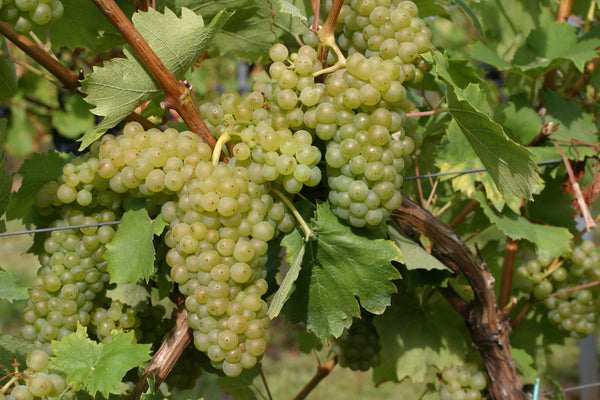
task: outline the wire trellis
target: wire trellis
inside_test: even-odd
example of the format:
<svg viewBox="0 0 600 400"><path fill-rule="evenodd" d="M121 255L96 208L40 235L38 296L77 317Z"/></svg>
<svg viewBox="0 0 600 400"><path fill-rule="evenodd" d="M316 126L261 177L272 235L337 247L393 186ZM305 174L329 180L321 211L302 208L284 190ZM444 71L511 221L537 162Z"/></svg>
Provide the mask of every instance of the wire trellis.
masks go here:
<svg viewBox="0 0 600 400"><path fill-rule="evenodd" d="M77 229L91 227L97 227L107 225L118 225L122 221L113 221L109 222L81 225L77 225L58 227L53 227L10 232L0 233L0 238L3 237L49 232L61 230ZM485 167L480 169L474 169L451 172L429 174L404 178L405 181L410 180L424 179L444 176L453 175L457 175L481 172L486 172ZM545 161L537 162L536 165L544 165L560 163L563 161L561 160L547 160Z"/></svg>

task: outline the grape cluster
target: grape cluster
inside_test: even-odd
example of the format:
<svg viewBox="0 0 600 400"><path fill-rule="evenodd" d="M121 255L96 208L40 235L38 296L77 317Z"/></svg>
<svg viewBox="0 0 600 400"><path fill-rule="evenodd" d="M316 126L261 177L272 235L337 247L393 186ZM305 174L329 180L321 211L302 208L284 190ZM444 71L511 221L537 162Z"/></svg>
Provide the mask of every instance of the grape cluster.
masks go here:
<svg viewBox="0 0 600 400"><path fill-rule="evenodd" d="M237 376L245 369L252 368L265 350L270 322L266 315L267 303L260 298L267 290L265 265L268 241L275 235L275 223L267 219L273 201L266 189L252 182L246 169L222 163L215 166L206 160L197 165L194 177L179 194L179 202L167 202L163 207L162 216L171 225L164 242L171 248L166 255L166 261L171 267L171 276L186 297L185 306L189 312L188 324L194 331L194 344L199 350L206 352L215 367L221 369L229 376Z"/></svg>
<svg viewBox="0 0 600 400"><path fill-rule="evenodd" d="M334 352L337 353L339 365L343 367L347 367L355 371L366 371L373 367L379 365L380 361L379 351L381 350L381 346L378 333L372 323L372 315L368 314L361 319L355 318L350 328L339 338L335 339Z"/></svg>
<svg viewBox="0 0 600 400"><path fill-rule="evenodd" d="M517 276L521 282L521 286L531 291L537 300L543 300L548 312L548 319L566 335L581 338L588 336L597 331L600 306L598 299L600 292L598 286L577 289L589 283L597 282L600 278L600 254L596 250L596 245L591 241L583 241L579 246L575 247L570 256L566 257L559 263L554 266L548 258L544 257L529 261L526 265L517 268ZM550 295L553 293L560 293L557 295Z"/></svg>
<svg viewBox="0 0 600 400"><path fill-rule="evenodd" d="M43 244L44 252L39 258L41 267L33 281L28 303L23 313L25 324L22 330L23 337L43 345L46 350L51 353L50 342L72 333L78 324L87 325L90 320L90 314L94 306L93 300L104 290L109 278L106 272L106 263L103 259L106 244L111 240L115 232L113 226L105 226L53 231ZM117 216L113 211L106 210L87 216L80 210L65 208L63 219L57 220L51 226L60 227L115 221Z"/></svg>
<svg viewBox="0 0 600 400"><path fill-rule="evenodd" d="M32 30L35 25L42 26L46 26L63 16L64 10L61 0L0 0L0 20L6 21L12 24L17 32L26 33Z"/></svg>
<svg viewBox="0 0 600 400"><path fill-rule="evenodd" d="M460 366L447 368L441 372L440 387L440 400L477 400L485 398L485 390L487 386L487 380L485 374L477 368L474 364L469 363Z"/></svg>
<svg viewBox="0 0 600 400"><path fill-rule="evenodd" d="M118 301L113 300L108 307L101 306L94 308L90 315L90 325L94 330L98 339L104 342L108 342L112 340L112 331L127 331L139 327L141 323L140 319L137 315L137 311L132 307L125 305ZM160 317L154 321L160 321ZM136 333L136 337L140 335Z"/></svg>
<svg viewBox="0 0 600 400"><path fill-rule="evenodd" d="M60 396L66 389L65 379L61 375L48 371L49 361L48 355L44 350L38 349L34 349L29 352L26 359L27 370L16 373L19 378L12 389L4 387L0 393L2 396L4 390L10 389L10 393L3 397L7 400L30 400L47 396L52 397Z"/></svg>
<svg viewBox="0 0 600 400"><path fill-rule="evenodd" d="M315 105L324 90L323 84L316 84L311 72L320 68L315 49L305 45L296 53L289 57L288 49L282 43L272 46L269 54L274 61L269 68L273 83L258 82L253 91L241 96L236 92L229 91L219 95L215 92L209 93L199 106L201 114L217 137L226 134L231 136L231 154L235 159L235 165L247 168L252 181L258 184L265 182L273 182L284 188L287 193L296 194L305 186L316 186L321 180L321 171L317 165L321 160L321 152L313 143L313 135L305 129L307 118L315 119L316 115L305 108L306 102Z"/></svg>

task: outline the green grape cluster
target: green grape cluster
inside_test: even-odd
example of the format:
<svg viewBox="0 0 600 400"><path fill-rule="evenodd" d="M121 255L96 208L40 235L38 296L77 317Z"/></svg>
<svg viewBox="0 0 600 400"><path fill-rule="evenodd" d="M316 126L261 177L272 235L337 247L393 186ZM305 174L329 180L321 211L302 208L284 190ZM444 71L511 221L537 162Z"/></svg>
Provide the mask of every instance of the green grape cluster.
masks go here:
<svg viewBox="0 0 600 400"><path fill-rule="evenodd" d="M414 65L418 62L418 55L428 50L431 44L431 32L422 19L418 17L418 8L413 1L391 0L353 0L344 2L338 20L338 27L341 31L338 36L337 41L340 48L348 54L359 53L369 58L379 57L383 60L391 60L402 67L400 82L405 81L420 82L423 77L422 71Z"/></svg>
<svg viewBox="0 0 600 400"><path fill-rule="evenodd" d="M368 315L362 318L354 318L353 322L350 328L344 332L340 338L335 339L334 350L338 357L338 362L340 366L349 368L355 371L366 371L380 364L380 358L379 353L381 349L381 345L378 334L372 322L372 315Z"/></svg>
<svg viewBox="0 0 600 400"><path fill-rule="evenodd" d="M44 397L56 397L62 395L66 388L65 378L60 375L55 373L51 373L48 369L49 365L49 358L48 353L41 349L33 349L27 355L26 361L27 369L16 373L15 376L19 378L12 387L3 387L0 391L0 396L4 395L5 400L32 400Z"/></svg>
<svg viewBox="0 0 600 400"><path fill-rule="evenodd" d="M270 321L267 316L267 303L260 298L267 290L265 265L268 242L275 235L275 223L267 219L273 200L267 191L268 187L258 185L251 180L247 169L228 164L216 164L205 161L197 165L194 176L179 194L179 202L167 202L163 207L162 216L171 225L164 242L171 248L166 255L166 261L171 267L171 276L186 297L185 306L189 312L188 324L194 331L194 345L201 351L206 352L214 367L222 370L227 376L237 376L245 369L252 368L265 351Z"/></svg>
<svg viewBox="0 0 600 400"><path fill-rule="evenodd" d="M43 244L44 252L39 258L41 267L33 281L28 303L23 313L25 324L22 330L23 337L43 345L46 350L51 353L50 342L72 333L79 323L85 326L89 323L94 299L104 290L109 278L103 258L107 243L112 239L115 233L114 227L105 224L105 226L53 231ZM81 210L65 208L63 218L54 222L51 226L60 227L116 221L117 215L109 209L86 216Z"/></svg>
<svg viewBox="0 0 600 400"><path fill-rule="evenodd" d="M578 338L583 338L597 331L600 312L600 305L598 301L600 290L597 286L578 288L589 283L597 282L600 278L600 254L596 250L596 245L591 241L583 241L580 245L574 248L572 253L554 266L549 259L545 258L532 259L524 266L519 267L516 273L522 287L531 291L537 300L543 300L548 312L548 319L566 335ZM559 294L550 296L553 292Z"/></svg>
<svg viewBox="0 0 600 400"><path fill-rule="evenodd" d="M141 325L141 321L137 314L137 309L123 304L119 301L112 300L107 308L102 306L94 308L90 315L90 319L89 324L93 329L98 339L104 342L108 342L112 340L112 332L117 331L128 331L137 328ZM140 334L136 331L136 339L139 339ZM153 321L160 321L161 316Z"/></svg>
<svg viewBox="0 0 600 400"><path fill-rule="evenodd" d="M455 367L445 368L440 375L440 400L477 400L486 398L485 391L487 384L485 373L478 369L476 365L469 363Z"/></svg>
<svg viewBox="0 0 600 400"><path fill-rule="evenodd" d="M287 48L283 45L277 44L271 48L270 54L274 62L269 69L273 82L260 82L255 85L253 91L240 96L237 92L229 91L219 95L215 92L209 93L200 105L200 113L218 138L225 134L230 136L232 153L236 165L247 168L253 182L260 184L264 182L273 182L284 188L287 193L296 194L305 186L316 186L321 180L321 171L318 166L322 156L319 148L313 145L313 135L305 129L305 119L309 117L305 106L303 94L310 93L314 98L323 85L315 83L312 73L320 68L315 49L308 46L301 47L299 51L290 56Z"/></svg>
<svg viewBox="0 0 600 400"><path fill-rule="evenodd" d="M0 20L6 21L12 24L17 32L26 33L32 30L36 26L47 26L52 22L62 17L64 10L61 0L0 0Z"/></svg>

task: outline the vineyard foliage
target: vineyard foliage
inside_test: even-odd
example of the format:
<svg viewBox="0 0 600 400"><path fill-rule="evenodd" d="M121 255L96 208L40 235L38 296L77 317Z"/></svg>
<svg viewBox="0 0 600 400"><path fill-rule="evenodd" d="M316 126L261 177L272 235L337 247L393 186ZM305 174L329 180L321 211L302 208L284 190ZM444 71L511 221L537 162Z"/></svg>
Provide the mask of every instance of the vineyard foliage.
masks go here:
<svg viewBox="0 0 600 400"><path fill-rule="evenodd" d="M219 374L219 385L236 398L253 399L272 328L292 326L303 352L330 347L331 364L372 373L374 383L415 389L422 399L513 399L538 378L560 399L560 390L545 372L550 346L597 332L600 313L600 254L592 240L583 240L579 229L594 231L600 191L598 108L600 29L600 2L559 0L334 0L150 0L0 0L0 233L10 220L36 232L30 250L41 263L33 281L26 282L0 258L0 299L23 312L18 334L0 334L0 399L176 398L202 374ZM240 85L236 73L249 65L248 85Z"/></svg>

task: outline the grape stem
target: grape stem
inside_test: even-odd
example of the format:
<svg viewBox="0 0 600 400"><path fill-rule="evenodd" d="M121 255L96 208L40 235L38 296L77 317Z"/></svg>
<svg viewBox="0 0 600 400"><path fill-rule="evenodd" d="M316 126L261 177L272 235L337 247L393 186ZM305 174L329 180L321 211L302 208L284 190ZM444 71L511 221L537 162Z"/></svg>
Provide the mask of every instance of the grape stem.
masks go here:
<svg viewBox="0 0 600 400"><path fill-rule="evenodd" d="M223 148L227 142L231 139L229 132L231 128L231 125L226 128L226 129L224 133L220 136L215 145L212 156L212 163L215 167L217 165L221 157L221 153Z"/></svg>
<svg viewBox="0 0 600 400"><path fill-rule="evenodd" d="M600 285L600 281L595 281L589 283L574 287L565 289L552 294L547 297L554 297L571 292L595 286Z"/></svg>
<svg viewBox="0 0 600 400"><path fill-rule="evenodd" d="M304 231L305 235L305 241L308 242L313 235L313 233L311 229L303 218L300 214L297 209L291 201L280 191L272 186L271 192L275 193L285 204L290 210L300 224Z"/></svg>
<svg viewBox="0 0 600 400"><path fill-rule="evenodd" d="M92 0L95 4L120 33L156 80L165 94L166 100L160 105L175 109L190 129L201 137L211 148L215 148L216 140L202 119L191 86L186 82L180 82L175 78L116 3L112 0Z"/></svg>
<svg viewBox="0 0 600 400"><path fill-rule="evenodd" d="M405 117L413 117L428 116L449 112L449 108L446 108L442 109L428 111L424 111L407 113Z"/></svg>
<svg viewBox="0 0 600 400"><path fill-rule="evenodd" d="M19 377L18 375L14 375L0 390L0 393L4 394L12 385L13 384L18 381Z"/></svg>
<svg viewBox="0 0 600 400"><path fill-rule="evenodd" d="M317 371L313 377L305 386L294 398L294 400L301 400L305 399L316 386L326 377L327 377L336 365L338 361L337 356L335 356L326 363L327 364L317 366Z"/></svg>

